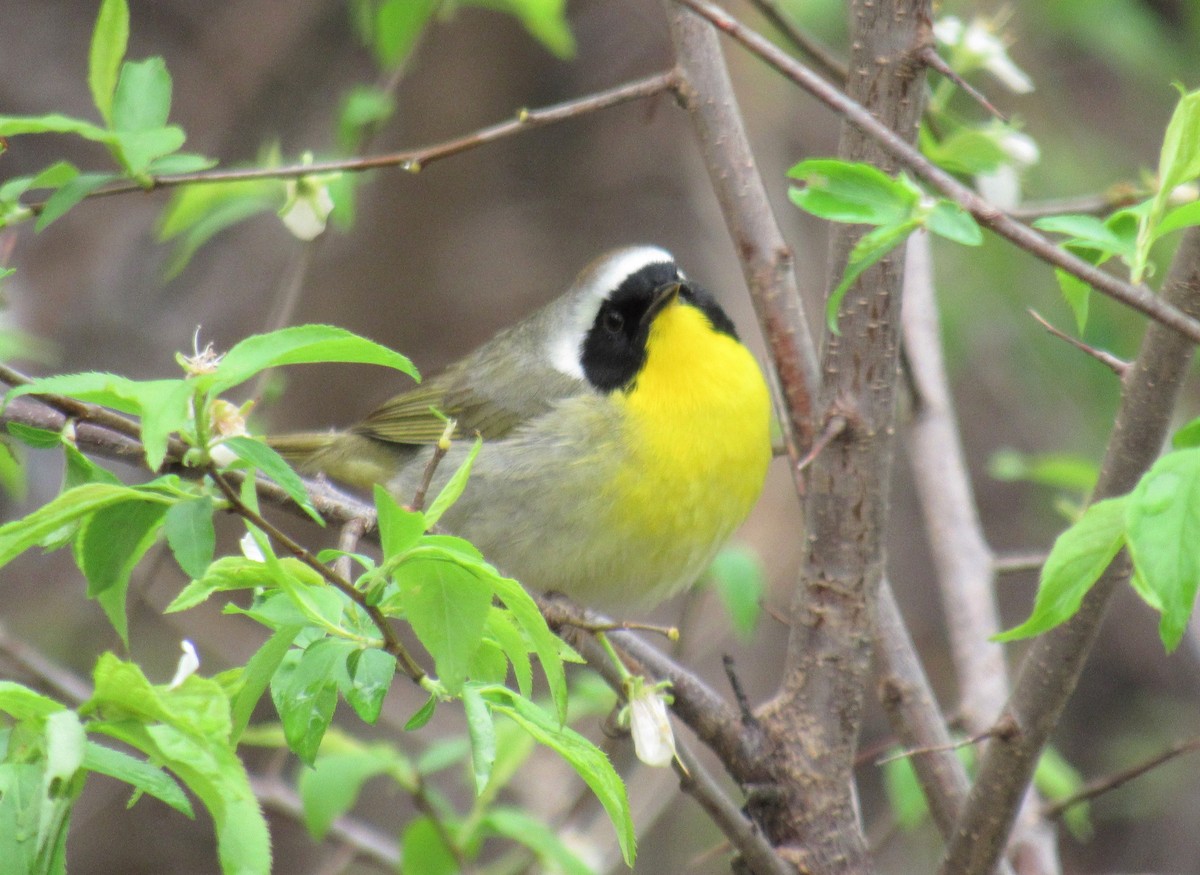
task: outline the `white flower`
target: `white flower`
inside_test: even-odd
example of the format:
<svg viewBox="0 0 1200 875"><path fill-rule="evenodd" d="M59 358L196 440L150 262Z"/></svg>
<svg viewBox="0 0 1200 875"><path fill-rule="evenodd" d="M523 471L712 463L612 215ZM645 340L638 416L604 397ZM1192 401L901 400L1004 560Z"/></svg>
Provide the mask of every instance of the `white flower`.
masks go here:
<svg viewBox="0 0 1200 875"><path fill-rule="evenodd" d="M246 558L259 563L265 562L265 558L263 553L251 532L247 531L239 541L241 551Z"/></svg>
<svg viewBox="0 0 1200 875"><path fill-rule="evenodd" d="M1005 127L996 138L996 143L1010 160L994 170L976 175L976 187L982 196L1003 209L1013 209L1019 205L1021 198L1020 173L1040 160L1040 151L1035 141L1026 134Z"/></svg>
<svg viewBox="0 0 1200 875"><path fill-rule="evenodd" d="M674 738L667 711L665 691L660 688L642 683L630 683L629 708L630 729L637 757L646 764L658 767L668 767L676 755ZM641 682L641 678L629 679Z"/></svg>
<svg viewBox="0 0 1200 875"><path fill-rule="evenodd" d="M937 40L954 50L950 64L962 75L975 69L985 69L1014 93L1025 94L1035 90L1032 81L1010 58L1004 41L996 32L996 23L978 18L965 26L957 17L949 16L938 21L933 28Z"/></svg>
<svg viewBox="0 0 1200 875"><path fill-rule="evenodd" d="M180 642L183 653L179 660L176 671L168 686L168 690L174 690L181 686L185 680L197 671L200 665L200 661L194 646L189 640L185 639Z"/></svg>
<svg viewBox="0 0 1200 875"><path fill-rule="evenodd" d="M334 204L326 184L317 181L310 176L287 181L287 200L279 214L284 224L295 237L307 241L315 238L325 231L327 217L333 211Z"/></svg>

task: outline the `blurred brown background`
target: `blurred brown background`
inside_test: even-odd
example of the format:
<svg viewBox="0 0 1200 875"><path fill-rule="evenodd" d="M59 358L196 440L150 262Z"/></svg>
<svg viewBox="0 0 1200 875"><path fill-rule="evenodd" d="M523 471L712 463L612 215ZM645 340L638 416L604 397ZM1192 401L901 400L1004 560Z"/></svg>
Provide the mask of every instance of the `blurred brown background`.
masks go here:
<svg viewBox="0 0 1200 875"><path fill-rule="evenodd" d="M757 352L762 350L733 252L684 115L664 97L520 135L411 173L379 172L363 189L353 231L329 234L316 250L293 321L335 323L402 350L429 374L560 292L584 263L609 246L648 241L670 248L690 275L714 290ZM217 236L175 280L161 279L169 250L155 241L155 220L167 197L158 193L87 202L39 236L28 226L0 236L14 243L4 293L10 319L57 346L57 358L39 370L109 370L136 377L173 376L173 352L190 349L195 329L221 349L265 327L300 245L269 215ZM1048 270L990 240L982 249L939 252L939 285L959 411L988 538L999 551L1042 550L1064 524L1048 490L990 479L986 461L996 450L1067 451L1098 459L1118 394L1111 375L1037 329L1023 311L1033 305L1065 328L1072 324ZM1033 95L1014 99L986 79L980 84L1040 142L1044 160L1028 175L1027 190L1047 197L1098 191L1155 165L1159 138L1175 99L1170 80L1197 85L1200 15L1189 1L1013 3L1014 56L1040 86ZM132 0L131 59L162 53L175 80L173 119L188 132L188 148L233 164L253 161L262 144L277 140L285 157L331 149L337 105L346 88L376 75L339 2ZM572 0L567 8L579 51L573 61L556 60L507 16L466 8L433 26L418 48L397 95L398 112L374 142L373 152L427 144L510 117L519 108L551 104L668 68L672 57L662 8L640 0ZM1055 744L1087 776L1102 774L1200 730L1195 648L1164 657L1151 613L1132 597L1122 596ZM1196 761L1184 759L1093 805L1096 836L1090 843L1063 842L1068 871L1200 872L1200 780ZM796 258L812 313L826 280L824 231L787 204L783 173L794 161L836 150L837 120L773 74L730 47L729 58L760 165ZM33 114L54 110L93 118L85 77L94 0L0 0L0 113ZM146 798L126 812L127 790L96 779L82 800L69 844L73 873L211 872L217 869L209 830ZM31 556L0 571L0 620L9 636L29 643L83 676L103 649L120 647L66 555ZM257 626L210 610L163 618L157 613L183 582L164 556L135 576L131 615L135 657L165 680L173 670L180 636L196 640L208 674L246 658L263 638ZM902 457L897 460L889 572L948 711L955 691L920 516ZM263 412L276 430L348 424L404 385L397 374L341 367L289 369L284 394ZM768 615L752 643L737 642L711 596L700 594L687 607L686 660L721 685L720 653L732 653L753 700L769 696L787 635ZM690 800L671 805L673 778L639 773L630 786L643 831L638 871L659 872L719 842ZM800 541L798 506L785 465L777 461L763 500L740 537L764 557L776 609L786 607ZM937 857L933 832L889 836L874 767L866 765L864 809L891 872L929 871ZM17 139L0 159L0 180L37 171L61 156L89 169L108 166L101 150L60 137ZM337 853L311 843L295 822L274 818L278 872L319 872ZM1124 356L1136 349L1140 320L1097 300L1087 339ZM822 39L839 49L845 40L842 3L797 1L787 5ZM356 813L394 835L409 810L406 801L372 789ZM1036 577L1023 573L1000 579L1006 622L1027 610ZM30 503L51 496L59 483L56 458L33 456ZM421 699L397 683L378 734L392 735ZM562 780L558 763L539 764L516 786L537 799ZM887 727L874 709L862 743L869 749L888 737ZM687 871L728 871L720 853ZM567 787L541 804L549 812L578 792ZM969 18L975 5L946 2L945 9ZM676 602L658 613L673 622L686 607ZM726 6L761 27L746 3ZM3 519L22 511L0 498Z"/></svg>

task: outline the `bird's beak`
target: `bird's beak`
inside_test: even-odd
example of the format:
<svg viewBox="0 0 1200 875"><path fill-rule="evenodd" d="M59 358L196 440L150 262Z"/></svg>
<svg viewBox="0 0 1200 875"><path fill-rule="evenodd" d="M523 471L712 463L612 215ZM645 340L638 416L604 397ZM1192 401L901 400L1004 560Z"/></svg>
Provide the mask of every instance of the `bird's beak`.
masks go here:
<svg viewBox="0 0 1200 875"><path fill-rule="evenodd" d="M642 317L642 325L647 326L651 324L656 316L670 305L677 299L683 284L679 282L672 282L659 287L655 292L654 298Z"/></svg>

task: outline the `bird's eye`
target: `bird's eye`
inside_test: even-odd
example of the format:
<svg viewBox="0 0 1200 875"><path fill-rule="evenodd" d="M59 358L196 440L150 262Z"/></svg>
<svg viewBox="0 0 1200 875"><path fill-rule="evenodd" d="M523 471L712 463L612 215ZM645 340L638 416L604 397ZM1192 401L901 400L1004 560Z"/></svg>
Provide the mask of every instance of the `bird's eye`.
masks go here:
<svg viewBox="0 0 1200 875"><path fill-rule="evenodd" d="M604 329L611 334L616 334L622 332L624 325L624 317L619 311L612 309L607 309L602 316L602 324Z"/></svg>

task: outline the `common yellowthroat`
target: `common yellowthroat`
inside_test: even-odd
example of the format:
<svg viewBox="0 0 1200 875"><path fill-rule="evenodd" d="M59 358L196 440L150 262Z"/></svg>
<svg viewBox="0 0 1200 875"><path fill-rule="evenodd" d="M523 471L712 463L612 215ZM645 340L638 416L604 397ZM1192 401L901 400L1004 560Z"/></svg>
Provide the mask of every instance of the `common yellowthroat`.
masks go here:
<svg viewBox="0 0 1200 875"><path fill-rule="evenodd" d="M499 570L540 591L559 591L584 604L606 609L650 606L692 584L758 499L771 455L769 394L759 366L737 335L730 319L706 290L686 279L668 251L648 246L617 249L590 263L562 296L417 388L390 399L350 431L290 435L271 440L274 447L309 473L319 471L356 488L382 484L403 503L412 499L444 425L430 407L456 419L458 436L484 440L461 499L442 517L441 526L472 541ZM472 441L456 441L437 471L431 490L437 490L465 458Z"/></svg>

